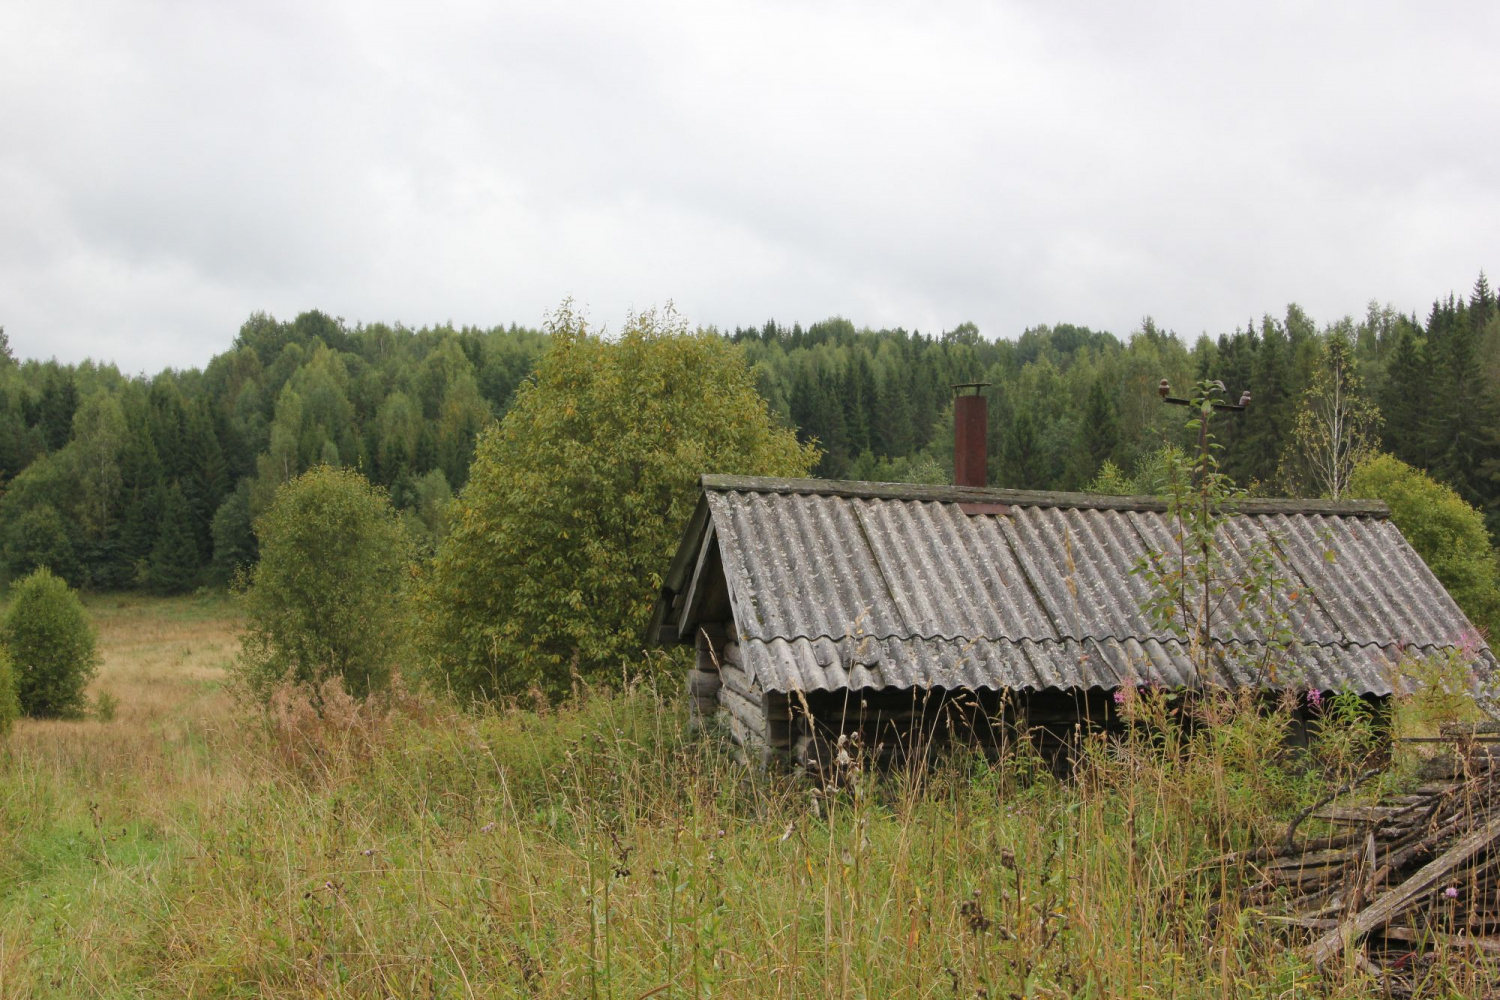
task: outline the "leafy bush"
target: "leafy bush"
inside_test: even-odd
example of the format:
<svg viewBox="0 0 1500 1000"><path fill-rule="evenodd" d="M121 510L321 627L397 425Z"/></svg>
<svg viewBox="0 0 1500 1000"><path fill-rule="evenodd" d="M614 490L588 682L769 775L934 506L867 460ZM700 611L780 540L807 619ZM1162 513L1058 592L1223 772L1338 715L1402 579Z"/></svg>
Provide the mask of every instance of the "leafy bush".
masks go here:
<svg viewBox="0 0 1500 1000"><path fill-rule="evenodd" d="M385 492L351 470L320 466L281 486L267 512L256 523L260 554L246 597L248 621L240 670L253 691L264 700L281 681L318 686L336 676L353 696L362 697L385 686L409 635L402 600L409 571L409 542L405 531Z"/></svg>
<svg viewBox="0 0 1500 1000"><path fill-rule="evenodd" d="M1474 624L1485 630L1490 637L1500 636L1500 567L1482 516L1451 488L1390 455L1381 454L1366 460L1357 467L1348 492L1353 496L1381 499L1390 506L1392 520Z"/></svg>
<svg viewBox="0 0 1500 1000"><path fill-rule="evenodd" d="M13 587L13 600L0 631L0 641L7 649L15 669L16 690L21 711L33 717L62 717L79 715L85 707L84 689L96 672L98 660L94 631L76 593L61 579L46 569L37 569Z"/></svg>
<svg viewBox="0 0 1500 1000"><path fill-rule="evenodd" d="M605 340L564 306L551 322L552 346L504 419L481 438L468 485L449 511L449 529L421 598L422 638L439 669L439 680L462 695L478 697L520 692L534 685L553 695L567 691L574 671L586 677L614 677L624 663L638 661L652 603L697 496L695 478L705 472L774 475L805 475L818 453L773 419L738 348L713 334L691 334L671 313L634 316L617 339Z"/></svg>

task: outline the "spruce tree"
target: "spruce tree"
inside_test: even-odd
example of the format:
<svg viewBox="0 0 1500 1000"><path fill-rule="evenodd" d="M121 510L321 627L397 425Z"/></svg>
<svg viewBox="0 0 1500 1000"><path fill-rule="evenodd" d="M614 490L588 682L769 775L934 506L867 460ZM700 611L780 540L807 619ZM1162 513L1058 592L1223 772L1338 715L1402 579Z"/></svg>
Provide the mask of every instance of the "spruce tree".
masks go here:
<svg viewBox="0 0 1500 1000"><path fill-rule="evenodd" d="M877 389L873 373L866 353L862 347L856 346L852 349L853 357L846 369L843 390L844 420L848 453L856 457L872 448L872 428L877 421L874 417L877 400Z"/></svg>
<svg viewBox="0 0 1500 1000"><path fill-rule="evenodd" d="M1106 383L1107 376L1102 374L1092 383L1086 403L1082 424L1083 443L1090 465L1083 480L1091 480L1104 463L1112 459L1119 440L1117 406Z"/></svg>
<svg viewBox="0 0 1500 1000"><path fill-rule="evenodd" d="M1256 482L1268 483L1274 478L1281 453L1285 446L1287 433L1294 417L1294 400L1289 391L1290 344L1283 326L1267 315L1262 322L1260 341L1248 383L1243 387L1252 393L1252 408L1242 419L1245 442L1245 464L1241 486Z"/></svg>
<svg viewBox="0 0 1500 1000"><path fill-rule="evenodd" d="M180 392L175 382L167 377L159 376L152 382L148 395L149 402L148 419L153 441L167 479L180 481L187 471L187 451L184 444L186 416Z"/></svg>
<svg viewBox="0 0 1500 1000"><path fill-rule="evenodd" d="M47 450L52 453L61 450L71 439L74 415L78 408L79 395L72 371L60 375L54 367L41 394L39 420Z"/></svg>
<svg viewBox="0 0 1500 1000"><path fill-rule="evenodd" d="M1470 310L1471 320L1477 329L1482 329L1496 312L1496 298L1490 287L1485 272L1481 270L1474 286L1470 301Z"/></svg>
<svg viewBox="0 0 1500 1000"><path fill-rule="evenodd" d="M250 483L243 479L220 506L214 517L212 528L213 538L212 575L217 583L226 585L234 582L241 572L253 566L258 556L258 547L253 527Z"/></svg>
<svg viewBox="0 0 1500 1000"><path fill-rule="evenodd" d="M120 458L121 488L123 510L114 587L127 587L139 582L146 574L150 557L155 547L160 519L163 488L161 466L149 429L144 420L135 420L136 411L132 408L127 410L128 430Z"/></svg>
<svg viewBox="0 0 1500 1000"><path fill-rule="evenodd" d="M1023 404L1018 407L1004 457L1005 481L999 484L1005 488L1020 489L1035 488L1040 477L1041 451L1035 419L1031 408Z"/></svg>
<svg viewBox="0 0 1500 1000"><path fill-rule="evenodd" d="M902 372L897 368L886 372L878 389L879 415L874 427L875 447L883 457L894 458L907 456L915 451L914 443L915 437L912 408Z"/></svg>
<svg viewBox="0 0 1500 1000"><path fill-rule="evenodd" d="M185 431L186 451L186 477L181 481L184 497L188 506L200 564L207 564L212 554L212 524L215 513L232 487L228 466L219 443L206 399L199 399L189 410Z"/></svg>
<svg viewBox="0 0 1500 1000"><path fill-rule="evenodd" d="M1419 468L1428 468L1431 401L1431 375L1423 343L1407 329L1401 333L1386 369L1386 375L1379 397L1380 406L1385 419L1383 438L1385 448L1400 461Z"/></svg>
<svg viewBox="0 0 1500 1000"><path fill-rule="evenodd" d="M191 512L179 483L173 482L165 491L161 508L161 518L155 546L150 558L150 580L152 588L159 593L170 595L185 593L195 586L199 568L198 549L191 520Z"/></svg>
<svg viewBox="0 0 1500 1000"><path fill-rule="evenodd" d="M1447 333L1440 340L1437 355L1429 359L1433 364L1435 406L1431 421L1433 432L1432 471L1453 487L1471 504L1482 505L1485 499L1484 481L1487 464L1494 457L1495 445L1491 431L1500 412L1493 389L1486 381L1480 363L1480 331L1472 324L1467 305L1459 303L1442 317Z"/></svg>

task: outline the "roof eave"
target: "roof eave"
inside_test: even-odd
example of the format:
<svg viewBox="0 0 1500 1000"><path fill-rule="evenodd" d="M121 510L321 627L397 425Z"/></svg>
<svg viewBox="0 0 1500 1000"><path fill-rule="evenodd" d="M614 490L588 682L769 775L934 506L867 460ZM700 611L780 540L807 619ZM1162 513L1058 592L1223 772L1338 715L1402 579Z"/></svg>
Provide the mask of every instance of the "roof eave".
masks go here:
<svg viewBox="0 0 1500 1000"><path fill-rule="evenodd" d="M651 619L646 632L647 646L670 646L683 641L677 633L676 623L673 619L674 603L690 582L689 576L698 563L698 556L711 519L706 497L702 493L684 531L673 559L656 598Z"/></svg>

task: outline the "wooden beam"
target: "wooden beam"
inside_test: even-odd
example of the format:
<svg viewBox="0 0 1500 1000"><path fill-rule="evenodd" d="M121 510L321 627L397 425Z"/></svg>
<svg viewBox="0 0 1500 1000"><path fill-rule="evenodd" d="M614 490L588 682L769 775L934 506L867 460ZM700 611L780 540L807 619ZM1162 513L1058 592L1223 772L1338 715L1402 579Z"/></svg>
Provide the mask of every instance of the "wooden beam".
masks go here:
<svg viewBox="0 0 1500 1000"><path fill-rule="evenodd" d="M1325 935L1308 948L1307 954L1316 966L1322 966L1331 958L1372 931L1382 926L1397 915L1420 895L1433 887L1450 873L1500 839L1500 814L1484 825L1462 838L1441 855L1426 865L1400 885L1382 894L1370 906Z"/></svg>
<svg viewBox="0 0 1500 1000"><path fill-rule="evenodd" d="M685 639L677 634L676 625L668 625L667 618L675 616L682 590L686 583L686 574L698 554L698 542L710 519L706 497L700 496L693 513L690 517L653 607L653 615L646 632L647 645L671 645Z"/></svg>
<svg viewBox="0 0 1500 1000"><path fill-rule="evenodd" d="M695 626L694 616L707 588L704 570L716 561L711 556L716 550L716 530L714 525L710 522L701 542L694 570L685 588L682 607L676 621L679 635L684 635Z"/></svg>

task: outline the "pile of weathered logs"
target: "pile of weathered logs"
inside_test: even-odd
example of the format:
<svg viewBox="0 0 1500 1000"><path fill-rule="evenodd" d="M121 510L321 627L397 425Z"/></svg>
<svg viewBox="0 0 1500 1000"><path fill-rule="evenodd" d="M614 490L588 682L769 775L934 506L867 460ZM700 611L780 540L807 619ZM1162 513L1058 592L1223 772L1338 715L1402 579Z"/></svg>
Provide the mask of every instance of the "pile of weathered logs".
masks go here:
<svg viewBox="0 0 1500 1000"><path fill-rule="evenodd" d="M1295 818L1278 844L1241 858L1252 875L1245 899L1270 921L1301 931L1308 958L1321 967L1348 961L1372 974L1393 977L1431 961L1435 955L1462 954L1500 968L1500 748L1500 736L1472 731L1433 739L1454 749L1426 761L1421 772L1424 783L1404 794L1386 796L1374 805L1340 805L1335 796ZM1306 833L1307 819L1318 820L1326 832Z"/></svg>

